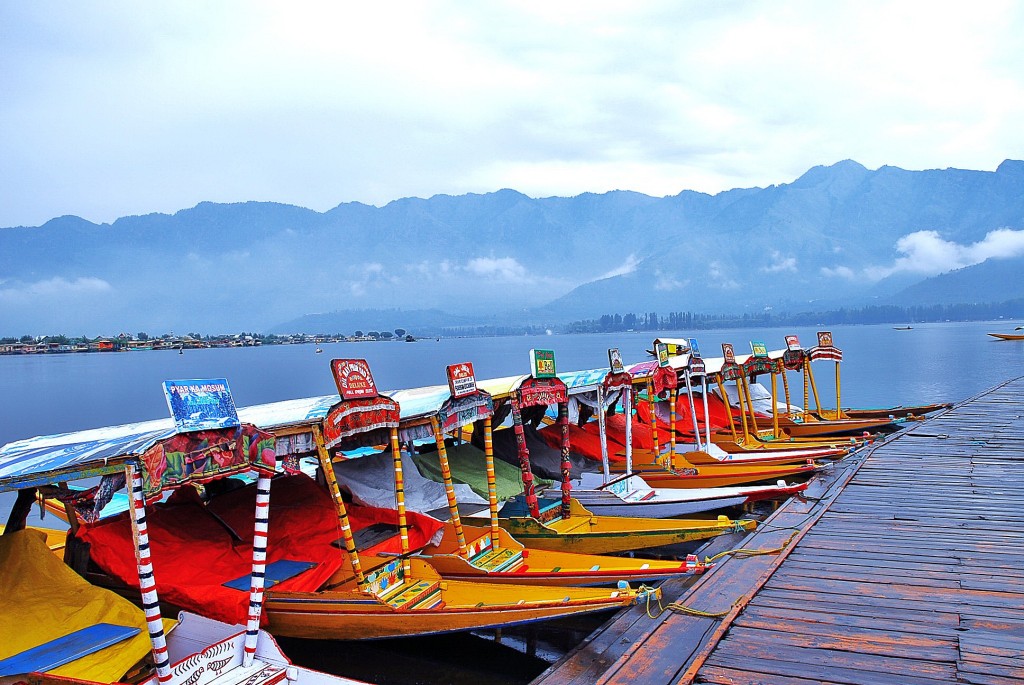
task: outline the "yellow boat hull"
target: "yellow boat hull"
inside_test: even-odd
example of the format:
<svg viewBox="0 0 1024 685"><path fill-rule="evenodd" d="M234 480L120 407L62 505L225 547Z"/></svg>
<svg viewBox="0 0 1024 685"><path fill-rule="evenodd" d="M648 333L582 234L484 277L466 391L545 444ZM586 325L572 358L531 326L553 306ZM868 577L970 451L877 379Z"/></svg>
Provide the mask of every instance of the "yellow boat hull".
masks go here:
<svg viewBox="0 0 1024 685"><path fill-rule="evenodd" d="M554 518L542 521L528 516L517 516L499 519L500 525L515 538L530 548L586 554L603 554L628 551L705 539L740 530L751 530L755 525L753 521L733 521L724 516L712 521L696 519L648 519L625 517L597 516L572 499L570 515L568 519Z"/></svg>
<svg viewBox="0 0 1024 685"><path fill-rule="evenodd" d="M642 594L634 589L544 587L540 586L491 584L465 581L444 580L422 560L413 558L413 575L419 583L426 584L430 598L425 604L405 603L396 606L394 597L385 599L361 590L351 581L335 589L317 592L282 592L268 591L264 611L268 621L267 629L274 635L309 639L358 640L413 636L467 630L502 627L575 615L622 608L634 604Z"/></svg>
<svg viewBox="0 0 1024 685"><path fill-rule="evenodd" d="M681 561L659 560L577 553L524 546L503 529L498 529L499 543L497 549L491 545L489 529L464 525L464 534L467 541L467 556L461 556L453 527L450 522L439 545L426 547L422 554L431 566L446 579L472 580L493 583L527 583L533 585L553 585L562 586L610 584L621 580L633 583L654 581L682 574L704 571L702 565Z"/></svg>

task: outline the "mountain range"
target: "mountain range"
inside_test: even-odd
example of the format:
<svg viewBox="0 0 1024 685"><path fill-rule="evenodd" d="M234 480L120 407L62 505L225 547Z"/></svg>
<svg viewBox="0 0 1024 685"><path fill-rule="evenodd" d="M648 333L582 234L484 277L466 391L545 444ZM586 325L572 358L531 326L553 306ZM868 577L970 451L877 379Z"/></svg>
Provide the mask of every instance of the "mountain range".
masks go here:
<svg viewBox="0 0 1024 685"><path fill-rule="evenodd" d="M0 335L186 331L347 332L351 329L559 322L617 312L728 312L795 311L870 304L918 304L1004 301L1024 296L1024 161L1006 160L994 172L955 169L912 171L886 166L873 171L851 160L812 168L791 183L706 194L687 190L666 198L625 191L534 199L513 191L396 200L382 207L347 202L325 212L276 203L201 204L175 213L125 217L104 225L73 216L58 217L38 227L0 227Z"/></svg>

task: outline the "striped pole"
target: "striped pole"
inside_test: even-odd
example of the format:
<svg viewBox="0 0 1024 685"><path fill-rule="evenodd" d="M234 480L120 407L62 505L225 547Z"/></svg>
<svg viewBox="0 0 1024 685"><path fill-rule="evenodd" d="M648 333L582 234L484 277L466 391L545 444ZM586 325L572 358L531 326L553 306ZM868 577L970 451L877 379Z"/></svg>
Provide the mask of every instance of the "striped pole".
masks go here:
<svg viewBox="0 0 1024 685"><path fill-rule="evenodd" d="M706 374L701 377L702 396L705 421L705 431L706 437L705 444L710 445L711 443L711 423L709 418L708 387Z"/></svg>
<svg viewBox="0 0 1024 685"><path fill-rule="evenodd" d="M405 503L404 486L404 478L402 460L402 454L397 427L392 427L390 431L391 435L391 445L393 456L393 462L395 493L399 527L400 531L401 551L403 562L403 569L406 579L411 578L411 563L409 559L410 547Z"/></svg>
<svg viewBox="0 0 1024 685"><path fill-rule="evenodd" d="M172 678L157 589L152 563L141 474L134 464L129 463L125 465L126 481L130 483L132 503L132 529L142 603L152 648L153 659L159 683L170 683Z"/></svg>
<svg viewBox="0 0 1024 685"><path fill-rule="evenodd" d="M521 413L517 399L513 396L510 398L514 429L520 463L525 499L530 515L535 518L539 518L539 505L535 490L533 475L530 466L529 452L526 445Z"/></svg>
<svg viewBox="0 0 1024 685"><path fill-rule="evenodd" d="M249 612L244 647L243 667L249 668L254 662L259 632L260 619L263 608L269 520L269 503L271 478L260 471L257 482L256 508L254 532Z"/></svg>
<svg viewBox="0 0 1024 685"><path fill-rule="evenodd" d="M758 426L750 392L746 374L742 374L736 381L739 404L743 421L744 439L745 443L749 441L751 433L756 435L758 430ZM750 419L749 425L746 418L749 415Z"/></svg>
<svg viewBox="0 0 1024 685"><path fill-rule="evenodd" d="M816 412L821 412L823 408L820 399L814 376L809 358L805 363L807 376L809 380L811 390L814 399Z"/></svg>
<svg viewBox="0 0 1024 685"><path fill-rule="evenodd" d="M632 395L632 384L627 384L623 389L622 400L625 414L626 470L626 474L632 474L632 426L633 418Z"/></svg>
<svg viewBox="0 0 1024 685"><path fill-rule="evenodd" d="M732 436L734 442L739 442L739 437L737 433L736 428L724 382L721 373L716 378L717 384L725 407L730 429Z"/></svg>
<svg viewBox="0 0 1024 685"><path fill-rule="evenodd" d="M367 582L364 576L346 508L340 489L330 456L325 445L320 427L315 425L313 431L321 471L324 475L335 506L344 546L360 589L366 589Z"/></svg>
<svg viewBox="0 0 1024 685"><path fill-rule="evenodd" d="M676 431L677 413L676 404L678 397L678 388L673 388L670 393L670 401L671 405L670 412L670 422L669 426L670 438L670 443L669 458L670 464L674 465L676 450Z"/></svg>
<svg viewBox="0 0 1024 685"><path fill-rule="evenodd" d="M440 423L435 414L430 420L438 450L438 455L451 518L458 542L460 556L468 558L465 536L459 512L447 454L444 434L441 430Z"/></svg>
<svg viewBox="0 0 1024 685"><path fill-rule="evenodd" d="M648 406L651 417L650 424L652 436L652 445L656 463L662 464L667 469L671 469L672 463L665 464L662 460L657 428L657 420L655 412L655 400L652 380L648 379L646 387L648 399Z"/></svg>
<svg viewBox="0 0 1024 685"><path fill-rule="evenodd" d="M599 385L597 389L597 397L598 411L597 415L600 440L601 456L604 481L607 484L610 480L610 470L608 452L606 426L606 420L604 402L604 394L603 385Z"/></svg>
<svg viewBox="0 0 1024 685"><path fill-rule="evenodd" d="M773 436L776 440L780 438L780 434L778 417L777 386L777 375L774 373L771 374L772 413L773 425Z"/></svg>
<svg viewBox="0 0 1024 685"><path fill-rule="evenodd" d="M484 419L484 440L485 466L487 474L488 497L490 513L491 533L492 549L498 550L500 545L496 477L494 463L494 457L492 427L492 418L489 416Z"/></svg>
<svg viewBox="0 0 1024 685"><path fill-rule="evenodd" d="M805 356L803 363L803 413L808 414L810 406L809 403L809 359Z"/></svg>
<svg viewBox="0 0 1024 685"><path fill-rule="evenodd" d="M571 485L570 480L571 462L569 457L570 445L568 431L568 402L560 402L558 406L558 424L561 429L561 473L562 477L561 490L561 515L563 519L569 519L571 508Z"/></svg>
<svg viewBox="0 0 1024 685"><path fill-rule="evenodd" d="M791 403L791 397L788 382L788 375L786 367L784 365L780 375L782 378L784 391L786 407L784 414L787 418L791 417L791 413L790 409Z"/></svg>
<svg viewBox="0 0 1024 685"><path fill-rule="evenodd" d="M837 419L846 418L842 416L840 393L840 363L837 359L835 362L835 374L836 396L836 413L835 418Z"/></svg>
<svg viewBox="0 0 1024 685"><path fill-rule="evenodd" d="M692 383L690 373L687 367L684 372L688 402L691 416L691 422L694 435L696 450L704 450L702 443L699 424L696 415L696 409L692 395ZM705 422L707 415L705 411Z"/></svg>

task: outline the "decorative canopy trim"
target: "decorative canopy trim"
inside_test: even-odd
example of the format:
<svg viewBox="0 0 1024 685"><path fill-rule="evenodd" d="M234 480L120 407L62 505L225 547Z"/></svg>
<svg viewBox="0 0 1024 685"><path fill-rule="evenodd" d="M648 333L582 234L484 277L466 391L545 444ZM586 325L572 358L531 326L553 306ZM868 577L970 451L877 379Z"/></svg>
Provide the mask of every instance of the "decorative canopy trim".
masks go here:
<svg viewBox="0 0 1024 685"><path fill-rule="evenodd" d="M400 409L397 401L382 395L372 398L344 401L338 403L329 411L322 424L325 445L329 451L346 443L356 446L364 446L368 444L382 444L387 441L371 434L377 431L397 428L400 420ZM355 439L361 435L364 439Z"/></svg>
<svg viewBox="0 0 1024 685"><path fill-rule="evenodd" d="M531 378L524 381L517 390L519 407L542 406L548 406L567 402L568 395L566 385L558 378Z"/></svg>

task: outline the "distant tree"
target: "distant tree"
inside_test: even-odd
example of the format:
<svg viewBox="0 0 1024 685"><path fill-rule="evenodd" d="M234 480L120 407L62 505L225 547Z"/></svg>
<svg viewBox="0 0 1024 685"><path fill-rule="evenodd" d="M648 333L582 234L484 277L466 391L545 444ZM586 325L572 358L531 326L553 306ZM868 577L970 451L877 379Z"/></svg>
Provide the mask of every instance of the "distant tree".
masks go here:
<svg viewBox="0 0 1024 685"><path fill-rule="evenodd" d="M147 333L143 332L139 332L138 334L137 332L137 339L141 341L148 341L149 337Z"/></svg>
<svg viewBox="0 0 1024 685"><path fill-rule="evenodd" d="M383 339L389 340L395 337L393 333L389 331L385 331L380 334Z"/></svg>
<svg viewBox="0 0 1024 685"><path fill-rule="evenodd" d="M369 331L366 335L376 340L379 340L381 336L379 332L375 331Z"/></svg>
<svg viewBox="0 0 1024 685"><path fill-rule="evenodd" d="M364 336L364 332L361 330L356 330L354 334L355 337L362 337Z"/></svg>
<svg viewBox="0 0 1024 685"><path fill-rule="evenodd" d="M406 329L400 328L396 328L394 331L395 335L399 337L404 337L407 333Z"/></svg>
<svg viewBox="0 0 1024 685"><path fill-rule="evenodd" d="M35 342L34 337L29 335L25 335L20 338L20 342L26 344Z"/></svg>

